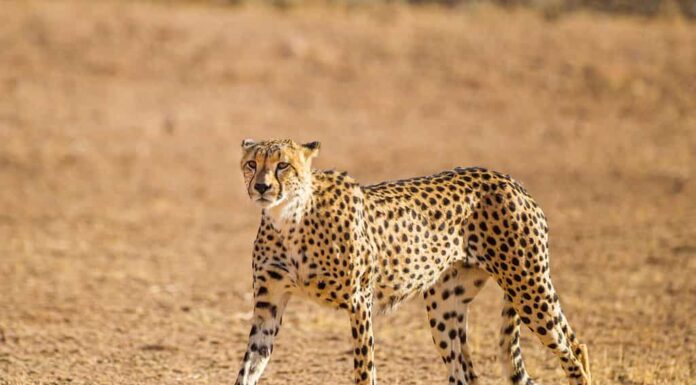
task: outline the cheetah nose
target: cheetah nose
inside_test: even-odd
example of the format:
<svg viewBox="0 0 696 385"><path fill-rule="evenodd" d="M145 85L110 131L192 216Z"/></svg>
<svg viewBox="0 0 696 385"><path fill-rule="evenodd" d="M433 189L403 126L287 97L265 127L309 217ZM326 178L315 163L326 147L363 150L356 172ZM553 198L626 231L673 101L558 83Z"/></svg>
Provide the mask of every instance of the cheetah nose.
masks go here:
<svg viewBox="0 0 696 385"><path fill-rule="evenodd" d="M263 194L270 189L271 186L266 184L260 183L256 183L253 188L261 194Z"/></svg>

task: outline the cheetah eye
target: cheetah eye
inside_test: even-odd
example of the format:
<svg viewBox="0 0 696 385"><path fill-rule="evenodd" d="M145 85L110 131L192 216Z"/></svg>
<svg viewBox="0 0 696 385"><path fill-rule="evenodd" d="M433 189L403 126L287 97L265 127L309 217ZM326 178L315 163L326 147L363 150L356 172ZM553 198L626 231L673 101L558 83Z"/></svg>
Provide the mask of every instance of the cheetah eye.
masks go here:
<svg viewBox="0 0 696 385"><path fill-rule="evenodd" d="M246 167L252 170L256 169L256 165L257 166L255 161L248 161L247 163L246 161L245 167Z"/></svg>
<svg viewBox="0 0 696 385"><path fill-rule="evenodd" d="M280 162L279 164L278 162L277 169L279 170L283 170L288 168L289 167L289 163L285 162Z"/></svg>

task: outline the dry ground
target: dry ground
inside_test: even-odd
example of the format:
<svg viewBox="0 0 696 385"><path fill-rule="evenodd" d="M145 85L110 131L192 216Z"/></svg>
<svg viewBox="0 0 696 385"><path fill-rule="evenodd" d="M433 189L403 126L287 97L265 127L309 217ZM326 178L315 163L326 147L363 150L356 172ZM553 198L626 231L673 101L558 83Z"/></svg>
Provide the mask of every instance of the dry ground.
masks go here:
<svg viewBox="0 0 696 385"><path fill-rule="evenodd" d="M570 320L591 351L595 384L694 384L696 362L696 25L677 20L650 20L577 14L551 22L530 13L473 8L448 12L430 8L382 7L353 9L310 7L285 12L257 7L225 7L195 3L80 2L76 1L14 2L0 2L0 384L231 384L244 348L250 305L250 251L259 213L245 198L237 163L241 138L289 137L324 142L317 167L346 169L364 183L429 173L458 165L480 165L508 172L522 181L547 211L552 231L552 272ZM352 366L346 316L296 298L290 305L264 384L350 384ZM447 377L430 340L420 299L377 322L379 376L382 384L444 384ZM472 319L474 357L483 384L503 384L495 353L501 292L490 284L475 303ZM525 332L524 351L531 372L545 384L565 383L556 360Z"/></svg>

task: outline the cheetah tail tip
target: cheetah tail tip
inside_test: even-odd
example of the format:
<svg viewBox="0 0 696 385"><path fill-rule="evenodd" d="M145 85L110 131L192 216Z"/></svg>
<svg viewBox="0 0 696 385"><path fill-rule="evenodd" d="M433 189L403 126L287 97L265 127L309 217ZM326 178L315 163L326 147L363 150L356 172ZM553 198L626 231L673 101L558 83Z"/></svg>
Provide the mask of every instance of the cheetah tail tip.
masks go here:
<svg viewBox="0 0 696 385"><path fill-rule="evenodd" d="M589 356L588 349L586 344L580 344L580 349L582 353L581 362L584 370L588 378L588 385L591 385L591 378L589 360Z"/></svg>

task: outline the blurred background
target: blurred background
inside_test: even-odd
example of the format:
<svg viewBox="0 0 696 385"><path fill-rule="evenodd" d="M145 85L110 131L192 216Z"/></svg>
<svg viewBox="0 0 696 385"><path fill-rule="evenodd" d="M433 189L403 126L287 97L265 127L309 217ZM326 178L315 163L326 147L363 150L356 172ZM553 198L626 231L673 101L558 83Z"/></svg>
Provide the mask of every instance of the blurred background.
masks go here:
<svg viewBox="0 0 696 385"><path fill-rule="evenodd" d="M589 347L595 384L692 384L696 375L696 180L696 7L693 0L388 1L344 1L0 1L0 384L232 384L245 346L251 307L251 248L260 212L246 198L238 165L242 138L290 138L323 142L316 167L346 170L363 183L427 174L457 166L482 166L506 172L521 180L545 210L550 222L552 274L571 323ZM291 302L264 384L350 384L352 362L347 317L298 298ZM376 323L378 376L383 384L444 384L447 377L430 337L420 298ZM475 365L484 385L504 383L496 350L502 292L491 283L474 303L471 324ZM565 383L558 362L524 331L523 349L530 373L543 384Z"/></svg>

